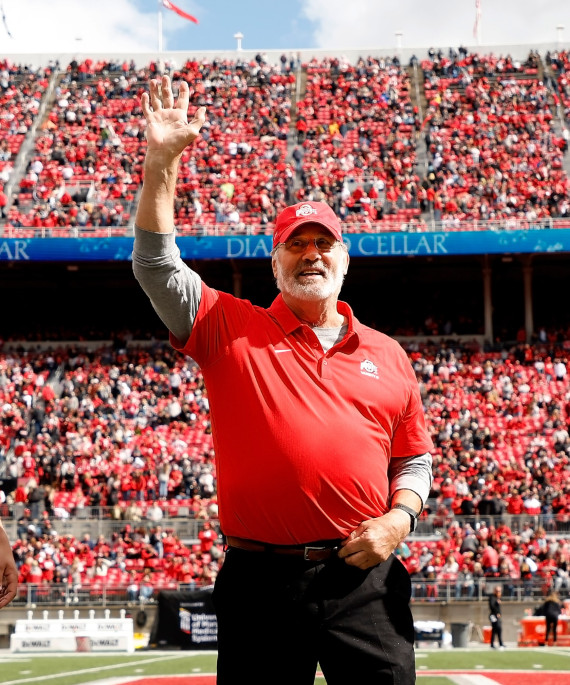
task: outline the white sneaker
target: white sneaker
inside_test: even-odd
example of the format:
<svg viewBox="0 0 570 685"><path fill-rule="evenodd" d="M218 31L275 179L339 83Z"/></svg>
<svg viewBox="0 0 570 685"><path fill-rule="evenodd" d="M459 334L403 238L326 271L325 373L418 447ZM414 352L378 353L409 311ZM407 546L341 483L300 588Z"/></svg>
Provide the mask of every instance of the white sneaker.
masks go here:
<svg viewBox="0 0 570 685"><path fill-rule="evenodd" d="M505 649L505 647L504 646L500 646L499 649L500 651L504 651Z"/></svg>

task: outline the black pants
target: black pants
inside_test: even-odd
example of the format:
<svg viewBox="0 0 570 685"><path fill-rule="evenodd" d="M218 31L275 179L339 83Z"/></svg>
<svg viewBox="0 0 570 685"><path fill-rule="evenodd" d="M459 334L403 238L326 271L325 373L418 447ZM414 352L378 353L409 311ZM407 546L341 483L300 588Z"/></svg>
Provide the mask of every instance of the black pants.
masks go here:
<svg viewBox="0 0 570 685"><path fill-rule="evenodd" d="M500 646L503 646L502 633L502 622L501 618L496 618L496 620L491 622L492 627L491 640L491 646L494 646L495 638L497 638Z"/></svg>
<svg viewBox="0 0 570 685"><path fill-rule="evenodd" d="M414 634L413 621L409 607L410 583L407 571L395 557L371 569L362 571L335 557L324 563L305 562L301 558L229 549L215 585L213 596L218 622L218 685L264 685L269 682L278 685L313 685L318 661L329 685L379 685L411 685L415 683Z"/></svg>
<svg viewBox="0 0 570 685"><path fill-rule="evenodd" d="M545 641L548 642L550 632L552 632L554 644L557 640L557 632L558 616L545 616L546 624Z"/></svg>

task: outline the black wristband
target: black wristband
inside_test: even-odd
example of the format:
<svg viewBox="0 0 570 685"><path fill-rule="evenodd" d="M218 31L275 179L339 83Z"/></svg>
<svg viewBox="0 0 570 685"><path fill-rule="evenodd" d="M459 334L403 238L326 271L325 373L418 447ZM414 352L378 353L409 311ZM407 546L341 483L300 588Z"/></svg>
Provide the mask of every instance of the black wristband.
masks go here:
<svg viewBox="0 0 570 685"><path fill-rule="evenodd" d="M408 506L403 504L397 503L392 506L392 509L400 509L404 511L409 514L410 518L410 533L415 531L417 524L419 513L415 511L415 510Z"/></svg>

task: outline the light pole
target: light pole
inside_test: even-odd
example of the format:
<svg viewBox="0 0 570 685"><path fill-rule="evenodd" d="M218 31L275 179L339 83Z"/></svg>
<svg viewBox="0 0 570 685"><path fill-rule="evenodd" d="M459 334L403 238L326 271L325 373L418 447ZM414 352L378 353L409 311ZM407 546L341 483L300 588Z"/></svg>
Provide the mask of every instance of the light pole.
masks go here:
<svg viewBox="0 0 570 685"><path fill-rule="evenodd" d="M565 26L560 24L556 26L557 34L557 46L559 50L562 46L562 35L565 28Z"/></svg>
<svg viewBox="0 0 570 685"><path fill-rule="evenodd" d="M396 50L397 56L401 61L402 53L402 42L403 32L401 31L397 31L395 32L396 44Z"/></svg>
<svg viewBox="0 0 570 685"><path fill-rule="evenodd" d="M233 37L236 39L237 43L237 51L241 51L242 49L242 40L245 36L240 32L236 32Z"/></svg>

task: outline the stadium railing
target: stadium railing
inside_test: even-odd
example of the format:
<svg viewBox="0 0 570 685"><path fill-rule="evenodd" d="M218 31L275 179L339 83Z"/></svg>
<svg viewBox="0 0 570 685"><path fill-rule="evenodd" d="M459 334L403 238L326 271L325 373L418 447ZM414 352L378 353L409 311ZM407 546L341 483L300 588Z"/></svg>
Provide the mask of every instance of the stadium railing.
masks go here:
<svg viewBox="0 0 570 685"><path fill-rule="evenodd" d="M539 576L526 580L515 578L507 578L487 577L475 580L472 586L464 587L462 583L454 580L417 580L411 577L412 589L412 602L442 602L465 601L474 602L487 601L488 596L493 593L494 588L498 586L502 588L502 597L505 601L514 602L535 602L545 596L552 587L545 585L545 579ZM565 587L558 590L561 600L570 597L570 588Z"/></svg>
<svg viewBox="0 0 570 685"><path fill-rule="evenodd" d="M157 525L161 525L163 529L173 530L178 537L185 541L196 541L204 520L189 518L166 518L157 523L145 519L136 521L130 520L113 520L102 518L81 519L75 518L65 519L55 519L51 522L59 537L70 536L78 540L87 533L96 540L101 534L108 538L114 533L120 533L129 524L133 529L140 528L149 529ZM19 538L17 521L10 521L3 518L3 525L10 539L14 541Z"/></svg>
<svg viewBox="0 0 570 685"><path fill-rule="evenodd" d="M136 520L126 519L112 519L110 515L113 509L104 507L86 507L79 518L76 514L67 518L53 518L51 522L59 537L70 535L78 539L87 532L94 540L100 535L110 536L115 532L120 532L127 524L134 528L140 527L149 529L157 525L173 530L178 537L185 540L195 540L204 522L201 518L195 518L190 514L182 516L169 516L167 510L161 521L154 521L144 518ZM447 534L451 526L462 528L468 523L475 531L483 524L491 528L505 525L509 527L513 535L518 535L523 531L525 524L530 523L534 530L540 528L553 537L570 536L570 521L557 519L555 515L530 515L526 514L516 515L505 514L498 516L481 515L461 516L450 514L444 516L434 513L420 519L415 533L409 539L418 539L435 540ZM14 540L18 538L18 517L6 512L2 522L9 537Z"/></svg>
<svg viewBox="0 0 570 685"><path fill-rule="evenodd" d="M125 606L145 603L138 596L134 596L128 586L124 584L117 585L98 579L83 583L79 586L66 583L33 584L23 583L19 585L17 595L13 602L14 606L34 608L44 606ZM438 580L432 581L412 578L412 603L448 603L460 601L474 602L485 602L496 586L502 586L504 601L514 603L535 603L545 597L545 583L543 578L536 577L528 581L517 579L491 578L483 578L475 580L472 588L465 589L452 580ZM156 583L150 600L152 604L161 590L192 591L202 586L197 583L181 583L174 580L168 580L162 583ZM570 599L570 588L564 587L558 590L561 600Z"/></svg>
<svg viewBox="0 0 570 685"><path fill-rule="evenodd" d="M381 221L371 222L363 219L342 224L344 234L396 232L450 232L473 231L499 231L565 229L570 229L570 217L566 218L550 218L533 221L517 219L508 219L489 221L483 221L474 219L437 221L415 220L405 221L385 219ZM96 226L74 227L34 227L5 225L0 231L2 238L53 238L70 237L74 238L129 237L133 236L133 226ZM191 226L185 225L176 227L179 236L193 236L272 235L273 225L244 224L239 226L230 226L226 224L205 224L197 223Z"/></svg>

